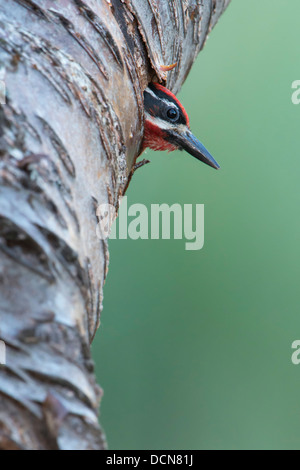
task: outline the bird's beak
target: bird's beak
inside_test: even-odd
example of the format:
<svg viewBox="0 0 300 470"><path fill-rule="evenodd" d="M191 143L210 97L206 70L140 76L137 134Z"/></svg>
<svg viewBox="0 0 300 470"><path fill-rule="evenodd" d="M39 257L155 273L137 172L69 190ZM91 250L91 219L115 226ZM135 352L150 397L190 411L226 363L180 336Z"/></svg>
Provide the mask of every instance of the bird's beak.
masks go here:
<svg viewBox="0 0 300 470"><path fill-rule="evenodd" d="M172 143L176 145L181 149L186 151L199 160L208 165L216 169L221 168L212 156L200 141L191 133L189 129L188 129L181 133L175 130L170 131L169 134L172 139Z"/></svg>

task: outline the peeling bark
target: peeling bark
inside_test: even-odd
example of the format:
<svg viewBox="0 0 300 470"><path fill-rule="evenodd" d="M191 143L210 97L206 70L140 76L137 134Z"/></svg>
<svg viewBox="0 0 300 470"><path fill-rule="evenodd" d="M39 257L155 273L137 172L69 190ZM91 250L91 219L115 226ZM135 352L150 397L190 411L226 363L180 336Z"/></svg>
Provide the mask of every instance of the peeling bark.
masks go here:
<svg viewBox="0 0 300 470"><path fill-rule="evenodd" d="M91 359L90 344L99 325L102 306L102 293L109 261L107 242L96 238L97 205L111 203L117 208L119 199L127 186L140 149L143 132L143 90L152 79L161 81L176 93L186 77L208 34L228 4L229 0L66 0L59 2L47 0L0 0L0 65L6 85L6 104L0 108L0 337L6 344L7 364L0 367L0 449L102 449L106 447L105 437L98 423L98 412L101 390L95 383L93 363ZM176 62L177 66L167 75L162 66Z"/></svg>

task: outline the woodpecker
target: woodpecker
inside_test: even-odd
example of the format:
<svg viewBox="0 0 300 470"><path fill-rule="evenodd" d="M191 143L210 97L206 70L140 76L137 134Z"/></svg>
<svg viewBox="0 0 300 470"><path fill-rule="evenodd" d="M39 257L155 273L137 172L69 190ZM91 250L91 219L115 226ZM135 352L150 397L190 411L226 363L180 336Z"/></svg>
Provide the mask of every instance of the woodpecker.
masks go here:
<svg viewBox="0 0 300 470"><path fill-rule="evenodd" d="M177 149L186 151L199 160L216 169L220 168L218 164L199 140L191 133L190 129L189 118L183 106L172 92L163 86L157 83L152 83L144 90L145 124L144 138L142 146L143 150L148 147L154 150L162 150L173 151Z"/></svg>

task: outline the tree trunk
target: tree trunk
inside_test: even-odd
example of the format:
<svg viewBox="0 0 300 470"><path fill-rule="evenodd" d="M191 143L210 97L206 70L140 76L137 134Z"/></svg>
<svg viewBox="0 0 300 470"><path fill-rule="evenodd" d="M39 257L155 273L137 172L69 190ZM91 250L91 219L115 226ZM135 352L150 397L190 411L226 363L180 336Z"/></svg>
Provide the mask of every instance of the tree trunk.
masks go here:
<svg viewBox="0 0 300 470"><path fill-rule="evenodd" d="M107 242L97 236L97 207L107 202L118 208L118 201L127 186L143 138L143 90L152 79L158 79L176 93L185 79L210 30L231 0L66 0L59 2L47 0L0 0L0 85L5 103L0 108L0 329L2 360L6 348L6 364L0 367L0 449L102 449L106 447L105 437L98 423L98 412L101 390L95 383L90 345L99 325L102 306L102 292L109 261ZM177 66L167 74L163 66L176 62Z"/></svg>

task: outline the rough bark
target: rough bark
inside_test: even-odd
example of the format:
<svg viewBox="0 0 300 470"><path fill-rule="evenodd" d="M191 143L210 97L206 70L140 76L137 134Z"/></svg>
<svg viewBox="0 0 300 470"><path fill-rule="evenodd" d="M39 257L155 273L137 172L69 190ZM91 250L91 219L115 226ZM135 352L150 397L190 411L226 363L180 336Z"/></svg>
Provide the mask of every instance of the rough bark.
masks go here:
<svg viewBox="0 0 300 470"><path fill-rule="evenodd" d="M102 302L102 291L108 267L108 243L99 239L96 233L97 219L96 208L101 203L109 203L117 207L119 197L123 193L140 148L143 132L143 90L152 78L161 81L177 93L209 33L230 0L62 0L0 0L0 66L6 89L6 103L0 108L0 336L6 345L7 363L0 367L0 449L100 449L106 447L105 438L98 423L98 408L102 390L95 383L90 350L90 344L99 325ZM176 63L177 67L167 75L162 66Z"/></svg>

